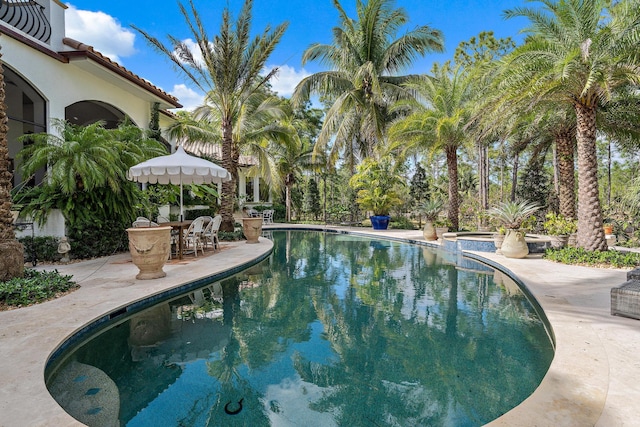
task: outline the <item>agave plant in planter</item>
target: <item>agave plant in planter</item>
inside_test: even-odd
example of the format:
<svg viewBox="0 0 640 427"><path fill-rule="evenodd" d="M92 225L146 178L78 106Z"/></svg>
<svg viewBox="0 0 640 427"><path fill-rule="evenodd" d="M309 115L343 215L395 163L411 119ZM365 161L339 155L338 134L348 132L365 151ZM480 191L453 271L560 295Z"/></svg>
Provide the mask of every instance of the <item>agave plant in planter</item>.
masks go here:
<svg viewBox="0 0 640 427"><path fill-rule="evenodd" d="M390 158L384 158L378 161L374 159L367 159L358 166L358 172L350 179L350 186L358 191L356 201L363 210L372 212L374 214L370 218L374 229L387 229L390 219L389 213L393 207L402 203L396 188L404 183L401 177L395 170Z"/></svg>
<svg viewBox="0 0 640 427"><path fill-rule="evenodd" d="M541 208L537 205L526 201L516 202L506 201L494 207L488 211L489 215L500 223L506 230L505 237L500 249L503 255L510 258L523 258L527 256L529 252L524 233L521 229L523 223L527 218Z"/></svg>
<svg viewBox="0 0 640 427"><path fill-rule="evenodd" d="M444 209L444 203L440 198L435 198L421 203L418 207L419 212L425 216L425 224L423 230L423 235L426 241L430 241L437 240L438 237L436 232L435 223L439 214Z"/></svg>

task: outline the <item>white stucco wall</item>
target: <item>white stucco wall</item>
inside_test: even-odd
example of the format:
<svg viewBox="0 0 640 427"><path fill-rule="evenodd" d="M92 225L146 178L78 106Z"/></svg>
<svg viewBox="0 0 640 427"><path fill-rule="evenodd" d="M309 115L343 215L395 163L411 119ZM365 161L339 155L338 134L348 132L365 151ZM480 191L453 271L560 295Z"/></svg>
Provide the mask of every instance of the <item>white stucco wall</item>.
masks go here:
<svg viewBox="0 0 640 427"><path fill-rule="evenodd" d="M65 231L66 231L64 218L60 210L55 209L50 212L46 223L42 226L35 224L33 225L34 229L33 236L49 236L60 237L65 236ZM29 228L22 230L16 230L16 238L32 236L32 230ZM17 223L31 222L32 218L26 217L28 218L19 218Z"/></svg>
<svg viewBox="0 0 640 427"><path fill-rule="evenodd" d="M115 106L126 114L140 127L145 127L149 124L151 103L148 99L141 98L144 92L132 83L120 80L120 85L116 85L105 79L106 71L101 72L99 67L88 66L94 73L90 72L77 65L90 62L86 60L74 61L66 64L30 48L7 36L1 36L0 41L2 48L3 61L39 91L47 101L49 118L65 118L65 107L80 101L91 100L101 101Z"/></svg>

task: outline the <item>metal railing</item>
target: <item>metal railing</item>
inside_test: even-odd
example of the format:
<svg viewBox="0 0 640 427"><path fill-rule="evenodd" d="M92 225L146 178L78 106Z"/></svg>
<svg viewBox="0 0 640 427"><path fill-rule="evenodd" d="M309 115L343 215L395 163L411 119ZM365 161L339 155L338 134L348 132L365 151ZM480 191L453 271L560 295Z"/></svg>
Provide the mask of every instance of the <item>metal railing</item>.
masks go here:
<svg viewBox="0 0 640 427"><path fill-rule="evenodd" d="M0 20L17 29L45 43L49 43L51 36L51 25L45 13L45 7L33 0L0 0Z"/></svg>

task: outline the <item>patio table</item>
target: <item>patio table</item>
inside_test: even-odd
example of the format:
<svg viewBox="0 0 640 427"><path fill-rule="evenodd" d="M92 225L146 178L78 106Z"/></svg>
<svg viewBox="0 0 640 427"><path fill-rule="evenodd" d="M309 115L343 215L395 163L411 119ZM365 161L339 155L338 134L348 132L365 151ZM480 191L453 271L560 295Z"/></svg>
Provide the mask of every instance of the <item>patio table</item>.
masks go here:
<svg viewBox="0 0 640 427"><path fill-rule="evenodd" d="M173 221L162 223L163 226L171 226L173 230L178 230L178 259L183 260L183 238L184 230L188 228L194 220L186 220L184 221Z"/></svg>

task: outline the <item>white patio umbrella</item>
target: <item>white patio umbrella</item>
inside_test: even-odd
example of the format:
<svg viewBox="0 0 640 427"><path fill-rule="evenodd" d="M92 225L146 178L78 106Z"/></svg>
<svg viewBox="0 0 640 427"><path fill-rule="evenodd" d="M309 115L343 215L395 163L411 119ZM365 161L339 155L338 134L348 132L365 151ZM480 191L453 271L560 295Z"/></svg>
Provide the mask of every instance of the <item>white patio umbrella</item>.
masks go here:
<svg viewBox="0 0 640 427"><path fill-rule="evenodd" d="M129 168L128 175L129 179L136 182L156 184L154 183L180 185L180 219L183 220L183 184L199 184L218 183L231 180L231 175L227 170L210 161L186 154L182 146L179 146L175 153L168 155L156 157L136 165Z"/></svg>

